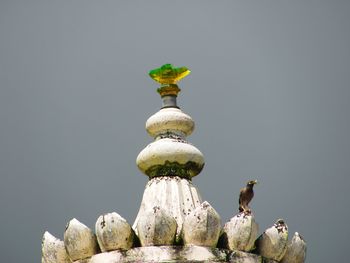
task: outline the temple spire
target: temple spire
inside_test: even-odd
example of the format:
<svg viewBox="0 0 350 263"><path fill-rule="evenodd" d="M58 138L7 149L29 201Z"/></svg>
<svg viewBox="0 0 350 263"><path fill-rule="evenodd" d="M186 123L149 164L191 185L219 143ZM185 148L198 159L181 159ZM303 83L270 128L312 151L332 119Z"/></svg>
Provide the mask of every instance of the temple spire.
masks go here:
<svg viewBox="0 0 350 263"><path fill-rule="evenodd" d="M155 139L139 153L136 162L140 170L149 177L143 195L138 214L132 226L120 215L116 212L105 213L98 217L94 231L74 218L67 224L63 242L45 231L42 242L42 263L57 263L82 262L91 263L124 262L225 262L229 263L248 262L255 263L264 262L303 263L306 255L306 243L297 232L289 243L288 240L288 228L284 220L280 219L271 227L265 230L258 240L259 227L248 204L253 196L252 187L257 181L249 181L247 187L240 195L240 212L233 216L222 228L220 216L210 203L202 200L198 190L190 179L200 173L204 165L204 158L201 152L185 139L194 131L194 122L191 117L180 110L176 103L177 94L181 91L176 83L191 72L185 67L175 68L170 64L166 64L161 67L150 71L150 76L162 85L157 89L163 101L163 107L146 121L146 131ZM131 191L130 197L136 194ZM230 207L232 202L228 200Z"/></svg>
<svg viewBox="0 0 350 263"><path fill-rule="evenodd" d="M191 72L185 67L175 68L171 64L166 64L161 67L150 71L150 76L162 85L157 90L163 101L163 107L146 121L146 129L148 134L155 139L141 151L136 160L137 165L140 170L150 178L150 180L145 188L139 212L134 223L133 228L138 235L142 228L144 221L149 222L151 215L155 216L156 222L157 217L163 215L168 215L175 219L177 226L175 239L179 240L184 220L191 212L201 205L202 200L196 187L192 184L191 179L200 173L204 165L204 158L202 153L194 146L187 142L187 137L193 132L195 124L191 117L183 112L176 104L176 98L180 90L176 83ZM155 214L148 214L156 208L159 208L161 212Z"/></svg>

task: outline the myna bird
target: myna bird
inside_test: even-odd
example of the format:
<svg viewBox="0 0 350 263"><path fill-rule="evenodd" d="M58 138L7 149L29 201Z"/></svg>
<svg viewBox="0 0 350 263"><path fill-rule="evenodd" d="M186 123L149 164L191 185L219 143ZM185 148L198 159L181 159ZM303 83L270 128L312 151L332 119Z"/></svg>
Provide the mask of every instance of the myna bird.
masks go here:
<svg viewBox="0 0 350 263"><path fill-rule="evenodd" d="M252 181L248 181L246 187L245 187L240 190L239 203L239 211L241 212L245 212L250 213L251 211L248 205L254 196L253 186L256 184L257 184L257 180L250 180Z"/></svg>

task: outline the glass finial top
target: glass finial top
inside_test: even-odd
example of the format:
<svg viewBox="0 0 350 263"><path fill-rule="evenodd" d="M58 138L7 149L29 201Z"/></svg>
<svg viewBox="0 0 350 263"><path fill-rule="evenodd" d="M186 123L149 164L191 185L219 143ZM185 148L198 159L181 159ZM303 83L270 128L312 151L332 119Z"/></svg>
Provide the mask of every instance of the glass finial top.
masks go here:
<svg viewBox="0 0 350 263"><path fill-rule="evenodd" d="M184 67L175 68L170 64L165 64L159 68L151 70L149 73L150 77L159 83L163 85L166 84L175 84L180 80L189 74L190 74L190 70L188 68Z"/></svg>
<svg viewBox="0 0 350 263"><path fill-rule="evenodd" d="M175 68L170 64L166 64L158 68L154 69L149 72L150 77L156 81L161 84L161 87L157 90L161 97L168 96L177 96L181 89L178 87L176 83L183 78L189 74L190 74L190 70L188 68L184 67Z"/></svg>

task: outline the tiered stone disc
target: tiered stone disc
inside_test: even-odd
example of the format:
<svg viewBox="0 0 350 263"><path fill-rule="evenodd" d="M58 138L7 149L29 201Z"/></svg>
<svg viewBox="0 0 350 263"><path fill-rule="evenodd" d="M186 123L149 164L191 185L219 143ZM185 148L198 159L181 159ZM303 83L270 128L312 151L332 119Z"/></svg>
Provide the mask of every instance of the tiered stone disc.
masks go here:
<svg viewBox="0 0 350 263"><path fill-rule="evenodd" d="M151 143L141 151L137 158L137 164L140 170L150 177L150 178L162 176L178 176L183 178L190 179L201 171L204 165L204 158L201 152L195 147L186 141L186 136L193 132L194 127L194 123L190 116L184 113L180 109L173 107L167 107L169 108L164 108L149 118L146 123L146 128L149 134L155 138L155 141Z"/></svg>
<svg viewBox="0 0 350 263"><path fill-rule="evenodd" d="M155 70L151 71L150 75L162 84L158 91L163 99L163 108L148 119L146 123L146 131L156 139L140 152L137 158L137 164L140 170L151 178L162 176L178 176L182 178L190 179L194 176L200 173L204 165L204 158L201 152L195 147L186 141L186 136L190 135L194 129L194 122L190 116L181 111L176 104L176 98L177 94L180 90L176 84L171 83L179 80L179 76L176 75L176 69L169 68L168 64L160 68L159 71ZM183 76L188 74L183 66L181 73ZM168 75L173 77L171 79Z"/></svg>

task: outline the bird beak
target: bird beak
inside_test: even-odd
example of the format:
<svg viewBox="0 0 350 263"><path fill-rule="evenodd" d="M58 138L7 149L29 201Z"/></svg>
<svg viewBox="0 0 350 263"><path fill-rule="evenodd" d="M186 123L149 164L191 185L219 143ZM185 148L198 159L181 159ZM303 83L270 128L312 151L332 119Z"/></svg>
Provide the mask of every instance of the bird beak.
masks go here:
<svg viewBox="0 0 350 263"><path fill-rule="evenodd" d="M252 181L255 183L253 184L258 184L258 181L256 180Z"/></svg>

